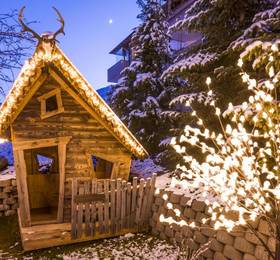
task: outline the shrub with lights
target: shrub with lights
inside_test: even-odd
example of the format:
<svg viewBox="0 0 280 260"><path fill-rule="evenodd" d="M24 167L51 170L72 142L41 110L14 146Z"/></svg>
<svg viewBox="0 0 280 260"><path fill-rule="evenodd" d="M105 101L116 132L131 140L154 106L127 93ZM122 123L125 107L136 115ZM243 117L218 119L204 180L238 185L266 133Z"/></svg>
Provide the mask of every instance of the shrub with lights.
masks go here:
<svg viewBox="0 0 280 260"><path fill-rule="evenodd" d="M257 41L247 47L241 55L237 65L244 70L252 66L254 73L249 74L244 71L241 75L243 81L247 83L252 94L248 101L238 106L228 105L228 109L223 113L216 105L215 97L211 87L211 78L206 78L206 83L209 88L208 96L212 99L211 106L220 124L220 133L208 129L204 122L193 109L192 115L196 121L196 126L187 125L184 130L184 134L177 138L172 138L172 144L178 154L182 156L184 163L176 165L178 177L172 179L171 186L179 186L183 189L201 189L211 216L209 219L204 219L204 223L210 222L214 223L214 229L224 228L229 232L239 225L245 225L254 233L269 252L271 257L276 257L280 254L280 161L280 104L278 100L280 81L280 41L272 42L263 42ZM276 256L271 252L251 223L261 217L271 225L271 236L275 236L277 242L276 249ZM187 145L197 147L205 156L205 161L202 162L186 152ZM179 225L188 225L195 229L195 222L180 221ZM162 222L166 221L172 223L177 221L160 216ZM211 196L216 198L215 202L208 200ZM191 103L187 101L186 105L191 107Z"/></svg>

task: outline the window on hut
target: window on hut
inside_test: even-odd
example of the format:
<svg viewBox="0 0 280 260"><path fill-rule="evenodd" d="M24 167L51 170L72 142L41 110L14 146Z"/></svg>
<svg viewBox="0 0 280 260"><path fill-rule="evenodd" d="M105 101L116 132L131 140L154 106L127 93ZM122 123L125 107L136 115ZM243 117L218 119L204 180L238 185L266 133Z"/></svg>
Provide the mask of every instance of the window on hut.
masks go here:
<svg viewBox="0 0 280 260"><path fill-rule="evenodd" d="M52 96L46 99L46 112L48 112L57 111L58 109L57 96L55 95L53 96Z"/></svg>
<svg viewBox="0 0 280 260"><path fill-rule="evenodd" d="M96 178L101 179L110 179L111 177L113 167L113 163L104 159L101 158L94 155L91 156L93 169L95 173L96 177Z"/></svg>
<svg viewBox="0 0 280 260"><path fill-rule="evenodd" d="M51 173L54 163L54 158L49 157L41 155L42 154L37 154L36 156L38 168L38 172L44 174Z"/></svg>
<svg viewBox="0 0 280 260"><path fill-rule="evenodd" d="M63 106L61 94L61 90L58 88L57 88L39 97L38 100L41 104L41 118L44 119L49 117L54 116L65 111Z"/></svg>
<svg viewBox="0 0 280 260"><path fill-rule="evenodd" d="M57 146L53 146L55 147L48 147L25 150L24 152L27 171L28 175L34 175L57 174L59 173L58 160L58 151Z"/></svg>

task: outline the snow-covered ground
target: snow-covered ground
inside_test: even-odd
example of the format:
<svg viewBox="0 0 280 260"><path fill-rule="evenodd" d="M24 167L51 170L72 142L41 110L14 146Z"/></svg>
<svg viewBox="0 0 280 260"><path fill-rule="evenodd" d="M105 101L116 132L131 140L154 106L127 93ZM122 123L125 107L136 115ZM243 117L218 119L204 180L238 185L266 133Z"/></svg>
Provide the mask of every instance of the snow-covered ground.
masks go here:
<svg viewBox="0 0 280 260"><path fill-rule="evenodd" d="M184 254L185 256L186 251L181 249L178 245L173 245L165 241L149 235L141 234L128 234L118 238L102 240L84 244L77 244L70 246L63 247L63 249L58 247L29 253L22 255L23 254L15 249L19 247L18 243L13 249L15 250L13 254L5 252L5 250L1 250L1 244L0 247L0 259L22 259L26 260L37 259L52 259L75 260L79 259L88 260L110 259L121 260L139 259L150 260L160 260L158 259L166 260L185 259Z"/></svg>
<svg viewBox="0 0 280 260"><path fill-rule="evenodd" d="M157 238L139 234L137 235L128 234L124 236L116 239L106 240L101 244L97 246L93 246L82 249L80 251L61 255L64 260L81 259L139 259L156 260L160 259L173 260L177 259L180 254L179 248L164 241L157 239Z"/></svg>

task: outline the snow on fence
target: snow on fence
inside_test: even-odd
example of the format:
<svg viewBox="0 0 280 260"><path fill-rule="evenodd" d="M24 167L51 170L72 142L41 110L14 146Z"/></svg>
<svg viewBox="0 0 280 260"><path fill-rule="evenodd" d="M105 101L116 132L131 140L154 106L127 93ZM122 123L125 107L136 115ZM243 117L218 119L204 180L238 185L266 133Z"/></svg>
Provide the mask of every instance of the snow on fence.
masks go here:
<svg viewBox="0 0 280 260"><path fill-rule="evenodd" d="M114 180L102 180L79 178L72 179L72 194L71 227L71 231L72 239L78 239L82 237L95 237L104 234L115 236L121 233L136 232L147 230L149 227L149 220L153 211L151 210L154 197L155 183L156 176L154 175L146 180L141 179L139 183L137 178L134 178L132 183L124 181L120 179Z"/></svg>

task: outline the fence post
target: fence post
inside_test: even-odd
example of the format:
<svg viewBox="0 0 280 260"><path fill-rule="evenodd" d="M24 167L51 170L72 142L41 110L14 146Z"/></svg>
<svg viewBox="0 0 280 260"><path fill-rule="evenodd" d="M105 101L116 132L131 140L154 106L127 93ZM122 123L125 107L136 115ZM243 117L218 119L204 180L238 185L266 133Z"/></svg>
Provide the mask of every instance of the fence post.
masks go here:
<svg viewBox="0 0 280 260"><path fill-rule="evenodd" d="M72 198L71 218L71 235L73 239L77 238L77 206L75 202L75 197L77 194L77 180L78 179L74 178L72 180Z"/></svg>
<svg viewBox="0 0 280 260"><path fill-rule="evenodd" d="M78 210L77 225L77 237L80 238L82 236L83 232L83 214L84 216L83 209L83 203L78 203L77 206ZM85 190L83 186L81 188L78 181L77 183L78 187L78 193L79 195L83 195L84 194L84 190Z"/></svg>
<svg viewBox="0 0 280 260"><path fill-rule="evenodd" d="M126 214L126 221L125 219L126 227L128 228L130 227L131 213L131 183L127 183L127 199Z"/></svg>
<svg viewBox="0 0 280 260"><path fill-rule="evenodd" d="M137 206L136 213L136 222L138 226L140 222L140 218L142 209L143 196L144 188L144 179L142 179L141 178L140 183L138 194Z"/></svg>
<svg viewBox="0 0 280 260"><path fill-rule="evenodd" d="M144 191L145 189L143 200L143 204L141 213L140 218L140 223L139 223L141 227L142 228L145 224L147 211L148 205L148 200L150 193L151 184L151 180L149 177L145 183L145 187Z"/></svg>
<svg viewBox="0 0 280 260"><path fill-rule="evenodd" d="M85 204L85 232L86 236L90 236L90 207L90 203L88 202L86 203ZM86 181L85 184L85 194L90 194L90 181Z"/></svg>
<svg viewBox="0 0 280 260"><path fill-rule="evenodd" d="M91 236L94 236L96 232L96 216L97 212L96 208L96 204L97 203L93 202L91 204ZM97 189L96 184L96 179L92 179L92 191L91 189L92 194L95 194Z"/></svg>
<svg viewBox="0 0 280 260"><path fill-rule="evenodd" d="M126 185L127 184L126 181L122 181L122 196L121 211L121 228L124 228L126 223L125 224L126 214L126 188L127 190Z"/></svg>
<svg viewBox="0 0 280 260"><path fill-rule="evenodd" d="M135 223L136 215L137 199L137 193L138 189L137 184L137 179L135 176L133 179L132 195L131 210L130 227L133 227L136 222Z"/></svg>
<svg viewBox="0 0 280 260"><path fill-rule="evenodd" d="M121 221L121 179L117 179L117 190L116 207L116 231L117 233L120 229Z"/></svg>
<svg viewBox="0 0 280 260"><path fill-rule="evenodd" d="M147 209L148 211L146 215L146 219L145 221L148 227L149 223L148 222L152 215L152 206L154 198L155 190L155 184L157 175L155 172L152 177L151 182L150 189L148 197Z"/></svg>
<svg viewBox="0 0 280 260"><path fill-rule="evenodd" d="M109 180L105 180L104 183L105 202L104 203L104 218L105 232L108 232L109 230Z"/></svg>
<svg viewBox="0 0 280 260"><path fill-rule="evenodd" d="M115 180L111 180L111 184L110 187L111 191L110 198L111 208L110 206L111 214L111 232L114 233L115 233L116 228L115 224L116 224L115 218L116 214L116 196L115 192L116 186L116 182Z"/></svg>

